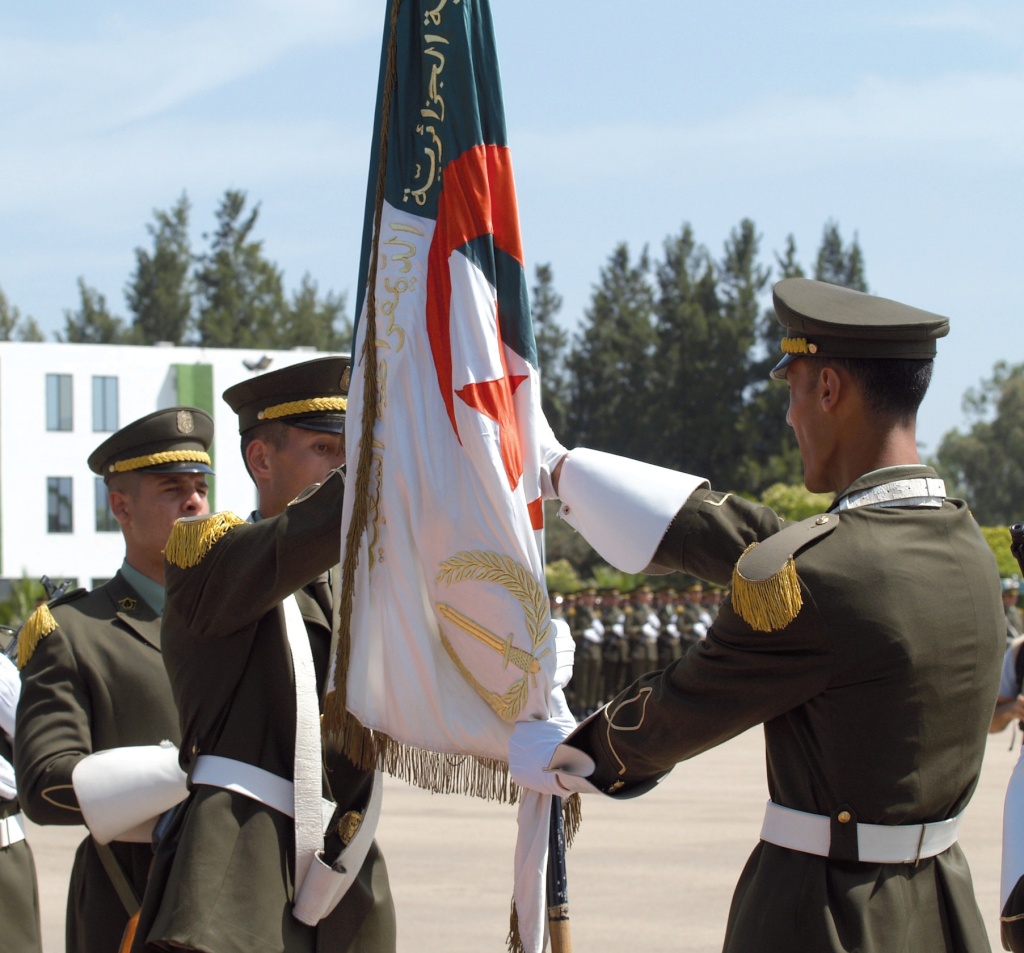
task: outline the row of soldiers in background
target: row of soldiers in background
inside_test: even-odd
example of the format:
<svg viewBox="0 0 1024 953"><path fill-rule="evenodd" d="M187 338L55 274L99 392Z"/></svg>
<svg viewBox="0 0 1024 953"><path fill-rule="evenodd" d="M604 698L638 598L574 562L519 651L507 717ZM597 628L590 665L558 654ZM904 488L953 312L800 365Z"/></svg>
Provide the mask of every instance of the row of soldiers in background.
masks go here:
<svg viewBox="0 0 1024 953"><path fill-rule="evenodd" d="M704 589L699 582L680 593L673 589L652 590L649 586L641 586L629 593L622 593L617 589L586 589L570 595L551 593L551 615L566 619L576 644L576 657L573 676L565 691L568 703L577 719L590 714L646 672L665 667L681 657L689 646L702 640L716 617L724 592L716 588Z"/></svg>

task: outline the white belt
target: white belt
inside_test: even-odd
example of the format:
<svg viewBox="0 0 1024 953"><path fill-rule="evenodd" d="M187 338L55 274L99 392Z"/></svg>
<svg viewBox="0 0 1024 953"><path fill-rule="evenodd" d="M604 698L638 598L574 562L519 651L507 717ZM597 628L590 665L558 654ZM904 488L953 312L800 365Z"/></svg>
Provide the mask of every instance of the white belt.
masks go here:
<svg viewBox="0 0 1024 953"><path fill-rule="evenodd" d="M6 848L25 839L24 818L22 813L19 812L15 814L0 820L0 848Z"/></svg>
<svg viewBox="0 0 1024 953"><path fill-rule="evenodd" d="M858 861L866 863L910 863L940 854L955 843L963 813L943 821L912 825L891 825L857 824ZM762 840L779 846L825 857L829 857L831 840L831 817L798 811L768 801L760 836Z"/></svg>
<svg viewBox="0 0 1024 953"><path fill-rule="evenodd" d="M228 790L264 804L289 817L294 817L294 786L292 782L266 770L242 761L215 755L198 755L190 776L191 783L217 787ZM321 798L321 808L323 819L323 830L327 829L336 805L331 801Z"/></svg>

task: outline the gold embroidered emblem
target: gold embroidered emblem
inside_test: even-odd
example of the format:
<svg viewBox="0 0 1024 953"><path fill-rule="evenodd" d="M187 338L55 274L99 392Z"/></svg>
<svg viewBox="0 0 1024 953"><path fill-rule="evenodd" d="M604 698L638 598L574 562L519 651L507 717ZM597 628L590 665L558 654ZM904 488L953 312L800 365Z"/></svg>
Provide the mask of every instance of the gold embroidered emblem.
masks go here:
<svg viewBox="0 0 1024 953"><path fill-rule="evenodd" d="M551 652L549 648L538 651L549 637L552 629L548 602L539 583L525 567L509 557L485 550L459 553L441 563L437 581L451 585L468 580L488 582L501 586L512 595L522 608L533 651L514 647L512 634L504 640L448 604L438 603L438 610L443 616L477 641L503 656L504 668L511 664L523 672L523 677L513 682L503 694L492 691L481 684L459 657L453 645L439 626L439 633L442 645L460 672L498 716L507 721L516 721L527 699L530 686L536 684L536 674L540 669L540 659Z"/></svg>
<svg viewBox="0 0 1024 953"><path fill-rule="evenodd" d="M120 600L118 604L121 610L127 612L133 611L137 605L137 600L130 597L125 597Z"/></svg>
<svg viewBox="0 0 1024 953"><path fill-rule="evenodd" d="M178 431L183 434L189 434L193 432L194 428L194 421L193 414L187 410L178 410L176 421Z"/></svg>
<svg viewBox="0 0 1024 953"><path fill-rule="evenodd" d="M350 387L351 373L351 367L347 365L341 376L339 384L341 390L347 393Z"/></svg>

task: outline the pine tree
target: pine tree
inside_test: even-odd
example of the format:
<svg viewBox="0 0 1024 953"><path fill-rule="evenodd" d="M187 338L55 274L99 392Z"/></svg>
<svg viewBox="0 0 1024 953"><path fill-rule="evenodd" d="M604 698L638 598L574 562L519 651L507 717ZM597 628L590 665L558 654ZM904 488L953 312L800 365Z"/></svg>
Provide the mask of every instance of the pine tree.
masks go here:
<svg viewBox="0 0 1024 953"><path fill-rule="evenodd" d="M129 336L122 319L114 316L108 309L105 297L95 289L87 285L84 278L79 277L78 282L80 301L79 310L66 309L64 313L65 317L65 327L63 333L57 332L57 340L69 343L119 344L128 342Z"/></svg>
<svg viewBox="0 0 1024 953"><path fill-rule="evenodd" d="M262 242L251 238L259 213L259 204L245 215L246 196L244 192L228 190L216 213L218 227L210 239L210 250L199 257L196 278L199 302L197 322L198 342L203 347L274 347L286 308L281 274L278 268L263 255Z"/></svg>
<svg viewBox="0 0 1024 953"><path fill-rule="evenodd" d="M565 369L565 354L568 341L567 331L557 323L557 316L562 306L562 298L554 289L551 264L538 264L535 270L535 283L531 291L531 311L537 351L540 376L542 408L555 434L563 433L566 426L568 399Z"/></svg>
<svg viewBox="0 0 1024 953"><path fill-rule="evenodd" d="M155 223L146 226L153 243L152 252L136 247L136 269L125 290L126 302L133 315L132 332L137 343L148 344L165 341L182 345L190 329L192 314L192 284L190 276L192 261L188 232L190 207L187 195L183 195L169 211L154 210Z"/></svg>

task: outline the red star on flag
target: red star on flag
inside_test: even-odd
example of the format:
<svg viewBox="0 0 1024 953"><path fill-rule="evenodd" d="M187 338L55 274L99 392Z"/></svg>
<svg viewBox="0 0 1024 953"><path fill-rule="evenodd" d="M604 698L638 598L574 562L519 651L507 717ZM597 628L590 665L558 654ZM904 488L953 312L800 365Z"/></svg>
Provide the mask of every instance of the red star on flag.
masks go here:
<svg viewBox="0 0 1024 953"><path fill-rule="evenodd" d="M466 404L497 423L501 456L510 488L514 491L523 473L522 454L518 434L515 425L512 397L526 376L509 375L506 369L505 376L500 379L468 384L455 393Z"/></svg>

